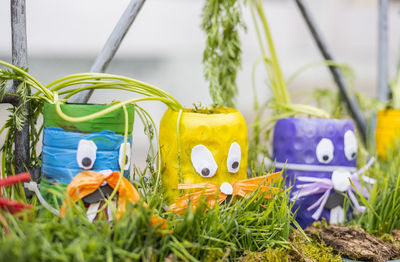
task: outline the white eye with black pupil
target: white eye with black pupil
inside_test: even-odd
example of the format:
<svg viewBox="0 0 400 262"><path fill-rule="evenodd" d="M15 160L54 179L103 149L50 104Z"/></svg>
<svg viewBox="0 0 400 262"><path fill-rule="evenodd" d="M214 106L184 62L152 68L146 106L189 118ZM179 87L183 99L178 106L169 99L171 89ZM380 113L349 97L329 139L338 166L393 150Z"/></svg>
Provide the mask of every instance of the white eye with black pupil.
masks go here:
<svg viewBox="0 0 400 262"><path fill-rule="evenodd" d="M131 157L131 148L130 143L126 143L125 156L125 163L124 170L129 170ZM119 154L119 165L121 169L122 167L122 166L124 158L124 151L125 143L123 143L120 145Z"/></svg>
<svg viewBox="0 0 400 262"><path fill-rule="evenodd" d="M218 167L212 154L208 149L208 148L203 145L198 145L192 148L191 157L192 164L198 174L203 177L208 178L214 176L218 168Z"/></svg>
<svg viewBox="0 0 400 262"><path fill-rule="evenodd" d="M227 160L227 164L228 172L233 173L239 172L238 171L240 166L241 154L241 150L240 146L237 142L233 142L230 147L228 154Z"/></svg>
<svg viewBox="0 0 400 262"><path fill-rule="evenodd" d="M331 162L334 156L334 148L333 144L331 140L326 138L323 138L318 144L316 148L316 154L317 158L320 163L326 163L324 164Z"/></svg>
<svg viewBox="0 0 400 262"><path fill-rule="evenodd" d="M350 161L356 158L357 154L358 146L356 137L353 131L349 130L344 134L344 150L346 158Z"/></svg>
<svg viewBox="0 0 400 262"><path fill-rule="evenodd" d="M76 158L77 160L78 166L83 169L88 170L92 168L95 162L96 158L97 147L95 143L93 141L87 140L80 140L78 146Z"/></svg>

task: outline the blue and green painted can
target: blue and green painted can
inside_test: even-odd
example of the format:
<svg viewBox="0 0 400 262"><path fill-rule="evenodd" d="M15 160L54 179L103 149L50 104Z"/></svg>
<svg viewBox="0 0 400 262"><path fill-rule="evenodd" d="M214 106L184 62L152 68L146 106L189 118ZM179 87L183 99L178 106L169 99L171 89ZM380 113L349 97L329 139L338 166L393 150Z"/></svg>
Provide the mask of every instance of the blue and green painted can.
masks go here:
<svg viewBox="0 0 400 262"><path fill-rule="evenodd" d="M123 107L102 116L88 121L75 123L64 120L57 114L55 105L47 103L44 107L44 123L41 172L42 174L41 186L42 192L57 185L57 188L65 188L78 173L89 170L100 172L120 171L124 169L124 175L127 179L129 176L131 155L132 133L134 118L134 105L128 105L126 107L128 114L128 133L127 146L125 160L125 167L121 167L123 158L124 135L126 123L125 115ZM90 115L105 109L112 105L86 104L62 104L61 108L65 115L73 117L80 117Z"/></svg>

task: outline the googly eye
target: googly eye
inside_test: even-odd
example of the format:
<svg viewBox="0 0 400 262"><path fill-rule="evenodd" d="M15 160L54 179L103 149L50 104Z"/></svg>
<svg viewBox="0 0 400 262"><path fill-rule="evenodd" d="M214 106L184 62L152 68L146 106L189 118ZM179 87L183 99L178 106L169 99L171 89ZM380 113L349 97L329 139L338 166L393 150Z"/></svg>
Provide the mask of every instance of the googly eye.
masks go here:
<svg viewBox="0 0 400 262"><path fill-rule="evenodd" d="M214 176L216 172L218 167L212 154L206 146L202 145L198 145L192 148L191 157L192 164L196 171L200 176L208 178Z"/></svg>
<svg viewBox="0 0 400 262"><path fill-rule="evenodd" d="M316 148L316 154L317 158L320 163L326 163L324 164L331 162L334 156L334 148L333 144L331 140L326 138L323 138L318 144Z"/></svg>
<svg viewBox="0 0 400 262"><path fill-rule="evenodd" d="M239 172L238 171L240 166L241 154L241 150L240 146L237 142L233 142L230 147L228 154L227 161L227 166L228 172L233 173Z"/></svg>
<svg viewBox="0 0 400 262"><path fill-rule="evenodd" d="M119 154L119 167L122 168L122 166L124 158L125 156L125 163L124 170L129 170L131 159L131 148L130 143L126 143L126 153L124 157L124 149L125 143L123 143L120 145Z"/></svg>
<svg viewBox="0 0 400 262"><path fill-rule="evenodd" d="M353 131L352 130L348 130L344 135L344 150L346 158L350 161L356 158L357 154L358 146L356 137Z"/></svg>
<svg viewBox="0 0 400 262"><path fill-rule="evenodd" d="M95 143L93 141L87 140L80 140L78 144L78 147L76 156L77 162L79 167L83 169L88 170L92 168L95 162L96 158L97 147Z"/></svg>

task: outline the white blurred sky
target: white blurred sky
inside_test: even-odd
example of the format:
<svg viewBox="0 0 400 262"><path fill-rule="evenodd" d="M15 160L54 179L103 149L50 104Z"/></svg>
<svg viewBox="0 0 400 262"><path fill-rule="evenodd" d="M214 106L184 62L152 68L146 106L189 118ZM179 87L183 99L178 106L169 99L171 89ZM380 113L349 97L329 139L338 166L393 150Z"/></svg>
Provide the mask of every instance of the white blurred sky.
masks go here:
<svg viewBox="0 0 400 262"><path fill-rule="evenodd" d="M187 107L196 102L211 103L208 93L207 84L203 79L201 59L205 41L205 35L200 29L203 0L147 0L109 68L109 72L125 75L151 83L171 93ZM27 0L27 24L30 71L41 81L45 83L65 75L88 70L130 0ZM349 64L356 74L355 88L370 96L374 96L376 91L377 31L377 0L309 0L307 1L330 48L337 61ZM271 0L264 3L283 72L286 77L302 66L322 59L293 0ZM246 7L244 14L248 29L247 33L242 33L243 53L243 64L238 76L239 95L237 105L250 122L252 115L251 69L260 52L249 12ZM400 57L400 0L392 0L389 13L390 49L389 63L390 75L394 75L396 64ZM330 76L325 68L321 67L306 72L297 79L289 89L295 94L316 87L324 87L335 88ZM0 58L10 61L11 49L10 10L9 1L1 0L0 5ZM264 83L266 77L264 68L258 67L256 82L260 100L264 101L271 95ZM127 95L117 92L108 93L96 92L90 102L108 102L112 99L126 99ZM166 108L156 102L146 106L150 111L157 122ZM0 105L0 124L5 120L4 105ZM137 140L144 141L140 136Z"/></svg>

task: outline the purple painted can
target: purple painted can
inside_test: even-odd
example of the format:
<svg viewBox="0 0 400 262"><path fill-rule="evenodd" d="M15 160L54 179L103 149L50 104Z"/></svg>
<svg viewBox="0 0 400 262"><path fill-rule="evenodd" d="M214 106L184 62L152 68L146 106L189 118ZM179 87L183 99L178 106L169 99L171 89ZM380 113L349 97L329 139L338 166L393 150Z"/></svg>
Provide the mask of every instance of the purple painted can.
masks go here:
<svg viewBox="0 0 400 262"><path fill-rule="evenodd" d="M357 142L354 133L354 125L352 120L309 118L311 119L285 118L277 121L274 129L273 144L273 157L278 166L286 163L286 186L292 186L292 192L296 190L297 185L305 184L307 182L296 181L295 177L307 177L332 179L332 174L336 169L349 170L355 170L356 166ZM322 197L322 193L303 197L295 201L292 212L297 212L296 219L300 226L304 228L310 225L315 221L312 216L315 210L306 210L313 204ZM340 202L335 195L338 195L336 190L331 189L329 197L330 199L324 207L319 219L325 218L329 222L332 206L332 202ZM331 203L329 207L328 202Z"/></svg>

